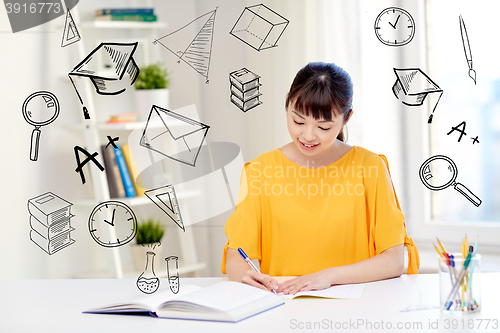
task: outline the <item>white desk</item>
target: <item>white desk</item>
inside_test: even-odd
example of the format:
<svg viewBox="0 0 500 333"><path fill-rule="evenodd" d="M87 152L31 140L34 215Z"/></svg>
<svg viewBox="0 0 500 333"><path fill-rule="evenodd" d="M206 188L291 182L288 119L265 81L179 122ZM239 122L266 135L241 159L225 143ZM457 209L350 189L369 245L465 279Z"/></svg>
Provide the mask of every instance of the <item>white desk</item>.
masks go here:
<svg viewBox="0 0 500 333"><path fill-rule="evenodd" d="M482 273L482 296L483 310L479 313L460 316L442 315L439 309L405 312L398 312L409 305L415 304L438 305L439 298L438 274L412 275L368 284L361 299L356 300L300 299L286 301L284 305L237 323L224 323L197 321L161 319L145 316L137 316L82 314L84 310L141 294L132 279L114 280L21 280L0 282L0 333L23 332L47 333L136 332L146 333L161 332L253 332L282 332L315 331L307 328L308 323L313 329L316 321L316 331L364 332L372 331L381 332L465 332L500 332L500 273ZM181 286L187 283L206 286L221 280L223 278L186 278L180 280ZM496 329L493 329L494 321L489 322L489 330L484 330L486 322L478 319L487 319L496 320ZM415 327L413 329L397 329L398 323ZM168 282L163 278L160 288L168 287ZM439 329L429 329L430 323L439 325ZM466 330L470 320L473 325L473 330ZM388 323L392 324L392 329L387 329ZM448 322L450 329L444 329ZM458 327L453 329L454 322ZM481 322L481 329L477 329Z"/></svg>

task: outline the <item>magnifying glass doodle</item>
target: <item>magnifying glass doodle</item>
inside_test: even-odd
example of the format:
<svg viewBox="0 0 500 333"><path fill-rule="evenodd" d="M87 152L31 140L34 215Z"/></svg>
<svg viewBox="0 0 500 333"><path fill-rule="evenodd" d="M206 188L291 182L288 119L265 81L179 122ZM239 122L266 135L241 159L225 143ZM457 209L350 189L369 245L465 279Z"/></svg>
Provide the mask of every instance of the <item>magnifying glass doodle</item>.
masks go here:
<svg viewBox="0 0 500 333"><path fill-rule="evenodd" d="M35 126L31 136L30 159L33 161L37 161L40 136L41 132L40 127L50 124L58 117L60 110L60 105L55 95L47 91L41 91L31 94L24 102L22 108L23 115L26 121L31 125Z"/></svg>
<svg viewBox="0 0 500 333"><path fill-rule="evenodd" d="M420 179L427 188L435 191L444 189L451 186L463 195L477 207L483 202L461 183L457 183L456 180L458 174L458 170L454 162L450 158L443 155L435 155L426 160L421 166L419 172Z"/></svg>

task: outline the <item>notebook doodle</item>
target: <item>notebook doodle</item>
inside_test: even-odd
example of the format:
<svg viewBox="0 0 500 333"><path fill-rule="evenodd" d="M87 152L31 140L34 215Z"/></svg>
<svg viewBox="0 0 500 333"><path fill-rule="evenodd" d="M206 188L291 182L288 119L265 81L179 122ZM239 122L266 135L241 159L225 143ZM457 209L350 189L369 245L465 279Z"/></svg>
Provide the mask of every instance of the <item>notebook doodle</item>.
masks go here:
<svg viewBox="0 0 500 333"><path fill-rule="evenodd" d="M259 51L270 48L276 47L278 41L289 23L289 20L272 10L263 4L259 4L248 7L245 7L242 13L229 33L246 44Z"/></svg>
<svg viewBox="0 0 500 333"><path fill-rule="evenodd" d="M201 16L192 21L180 28L169 34L154 40L153 43L155 45L159 44L179 58L178 63L182 60L184 62L205 78L208 85L209 81L209 73L212 51L213 36L216 14L218 7L216 9ZM204 22L202 28L193 36L191 31L185 28L196 22Z"/></svg>

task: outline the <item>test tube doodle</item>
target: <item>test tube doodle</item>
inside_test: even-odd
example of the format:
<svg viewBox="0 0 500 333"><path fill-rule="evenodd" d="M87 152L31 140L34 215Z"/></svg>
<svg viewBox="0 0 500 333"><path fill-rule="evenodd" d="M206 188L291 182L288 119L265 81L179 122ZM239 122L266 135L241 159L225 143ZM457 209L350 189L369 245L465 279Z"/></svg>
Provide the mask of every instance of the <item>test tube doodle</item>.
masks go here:
<svg viewBox="0 0 500 333"><path fill-rule="evenodd" d="M179 292L179 283L178 262L178 257L176 256L170 256L164 259L167 263L167 274L170 288L173 293L176 294Z"/></svg>

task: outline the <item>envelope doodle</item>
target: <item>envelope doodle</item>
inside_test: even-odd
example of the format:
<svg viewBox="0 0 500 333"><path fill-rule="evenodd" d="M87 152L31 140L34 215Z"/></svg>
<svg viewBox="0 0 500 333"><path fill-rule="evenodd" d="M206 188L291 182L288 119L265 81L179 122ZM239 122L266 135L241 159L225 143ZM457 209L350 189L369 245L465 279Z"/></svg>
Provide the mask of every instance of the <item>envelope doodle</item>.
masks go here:
<svg viewBox="0 0 500 333"><path fill-rule="evenodd" d="M196 160L208 132L209 126L182 115L160 107L153 105L150 113L140 141L140 145L171 159L191 166L195 166Z"/></svg>

